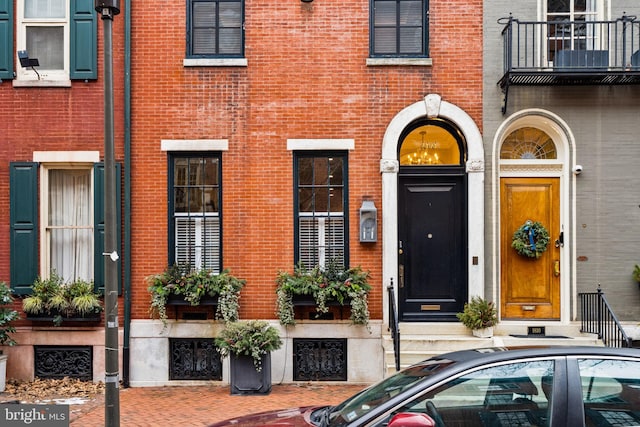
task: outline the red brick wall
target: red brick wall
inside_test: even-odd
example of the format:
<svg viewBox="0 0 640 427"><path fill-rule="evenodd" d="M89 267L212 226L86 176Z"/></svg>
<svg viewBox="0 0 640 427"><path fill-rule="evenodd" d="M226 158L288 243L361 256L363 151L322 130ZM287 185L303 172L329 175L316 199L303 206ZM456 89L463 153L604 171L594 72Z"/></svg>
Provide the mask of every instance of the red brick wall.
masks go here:
<svg viewBox="0 0 640 427"><path fill-rule="evenodd" d="M371 271L373 289L370 304L372 318L382 318L382 235L376 244L358 243L358 211L364 194L373 196L381 224L381 178L379 170L382 138L388 123L400 110L433 92L468 112L480 127L482 102L481 95L482 4L480 0L431 1L429 46L434 66L367 66L369 26L369 0L315 0L311 5L295 0L246 0L246 67L184 67L185 45L185 0L165 1L160 15L149 1L132 2L132 231L132 318L148 318L149 296L144 278L162 270L167 264L167 153L160 151L161 139L229 139L229 150L223 153L223 179L224 265L235 275L248 280L241 297L241 318L275 318L275 278L279 269L293 269L293 212L292 153L285 148L289 138L347 138L355 140L355 149L349 153L350 263Z"/></svg>
<svg viewBox="0 0 640 427"><path fill-rule="evenodd" d="M103 160L104 136L104 90L102 22L98 20L98 80L86 81L73 81L71 88L33 87L14 87L11 80L4 80L0 85L0 281L10 284L10 250L9 163L16 161L33 161L33 151L100 151ZM123 107L124 91L124 21L116 19L113 26L114 109L115 117L115 156L117 162L124 162L124 111ZM21 66L16 59L14 67ZM15 307L21 309L19 300Z"/></svg>

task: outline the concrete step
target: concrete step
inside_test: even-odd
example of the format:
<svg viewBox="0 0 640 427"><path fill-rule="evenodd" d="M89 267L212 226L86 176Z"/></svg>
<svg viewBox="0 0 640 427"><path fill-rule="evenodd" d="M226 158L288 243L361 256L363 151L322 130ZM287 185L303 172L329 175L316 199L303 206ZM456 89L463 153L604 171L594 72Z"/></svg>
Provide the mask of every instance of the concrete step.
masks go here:
<svg viewBox="0 0 640 427"><path fill-rule="evenodd" d="M527 324L501 324L494 328L494 336L490 338L482 338L474 337L467 328L458 323L432 323L428 324L410 323L400 323L400 351L401 369L430 357L449 352L474 348L553 345L603 345L595 334L585 334L580 332L578 324L556 325L545 325L545 336L539 336L533 337L527 334ZM386 370L387 375L395 373L395 364L392 337L388 334L382 337Z"/></svg>

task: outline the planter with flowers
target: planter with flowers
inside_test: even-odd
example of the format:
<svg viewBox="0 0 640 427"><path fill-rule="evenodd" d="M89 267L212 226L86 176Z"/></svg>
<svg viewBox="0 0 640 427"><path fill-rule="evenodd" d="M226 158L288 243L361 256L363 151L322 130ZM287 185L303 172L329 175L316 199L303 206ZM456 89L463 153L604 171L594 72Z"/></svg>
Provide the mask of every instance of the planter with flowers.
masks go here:
<svg viewBox="0 0 640 427"><path fill-rule="evenodd" d="M272 326L268 322L261 320L228 322L216 339L216 344L222 357L230 356L230 378L231 394L268 394L271 390L271 352L281 348L282 342L278 329Z"/></svg>
<svg viewBox="0 0 640 427"><path fill-rule="evenodd" d="M485 338L493 336L493 328L498 322L497 310L494 303L475 295L469 302L465 303L463 312L457 314L458 319L468 328L472 331L473 335L478 337Z"/></svg>
<svg viewBox="0 0 640 427"><path fill-rule="evenodd" d="M364 271L359 266L347 269L331 264L325 270L318 267L307 270L304 265L300 264L295 267L293 274L283 271L279 272L276 280L277 286L277 313L282 325L295 325L295 305L314 305L318 316L329 312L329 306L336 305L341 307L346 305L350 307L351 312L350 319L352 323L368 326L369 320L368 297L371 287L368 281L369 273Z"/></svg>
<svg viewBox="0 0 640 427"><path fill-rule="evenodd" d="M56 326L61 325L63 321L84 322L100 322L103 307L99 293L95 292L93 283L79 279L72 282L65 282L63 278L52 271L49 277L45 279L38 277L31 287L31 294L22 300L22 304L27 320L38 321L50 321Z"/></svg>
<svg viewBox="0 0 640 427"><path fill-rule="evenodd" d="M153 316L158 316L166 327L167 322L167 306L187 305L192 306L207 305L216 306L215 318L230 322L237 320L238 316L240 292L246 281L235 277L225 270L218 274L206 269L194 270L186 265L174 265L161 273L147 277L148 289L151 294L151 304L150 311Z"/></svg>
<svg viewBox="0 0 640 427"><path fill-rule="evenodd" d="M17 311L13 309L14 299L12 295L11 290L4 282L0 282L0 346L13 346L17 344L10 334L15 333L16 331L14 326L12 326L12 322L19 319L19 316ZM6 381L6 365L8 356L3 354L3 353L0 349L0 392L5 391Z"/></svg>

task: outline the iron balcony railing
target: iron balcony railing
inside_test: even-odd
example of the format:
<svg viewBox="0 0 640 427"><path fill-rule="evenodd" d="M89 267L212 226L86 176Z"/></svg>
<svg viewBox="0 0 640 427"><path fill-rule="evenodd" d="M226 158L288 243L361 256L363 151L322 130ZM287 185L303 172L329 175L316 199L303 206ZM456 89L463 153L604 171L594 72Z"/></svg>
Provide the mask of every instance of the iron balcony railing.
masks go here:
<svg viewBox="0 0 640 427"><path fill-rule="evenodd" d="M400 332L399 327L398 312L396 306L395 295L394 290L393 279L391 279L391 282L387 289L388 289L389 322L389 329L393 343L394 352L395 366L396 371L400 371Z"/></svg>
<svg viewBox="0 0 640 427"><path fill-rule="evenodd" d="M597 292L593 293L579 293L581 305L581 332L597 334L599 339L608 347L632 347L632 340L625 332L606 299L600 287L599 286Z"/></svg>
<svg viewBox="0 0 640 427"><path fill-rule="evenodd" d="M506 99L510 85L587 85L640 84L640 23L635 16L625 16L611 21L522 21L511 16L500 19L499 23L504 25L502 32L503 44L503 74L498 83L505 94L503 113L506 108Z"/></svg>

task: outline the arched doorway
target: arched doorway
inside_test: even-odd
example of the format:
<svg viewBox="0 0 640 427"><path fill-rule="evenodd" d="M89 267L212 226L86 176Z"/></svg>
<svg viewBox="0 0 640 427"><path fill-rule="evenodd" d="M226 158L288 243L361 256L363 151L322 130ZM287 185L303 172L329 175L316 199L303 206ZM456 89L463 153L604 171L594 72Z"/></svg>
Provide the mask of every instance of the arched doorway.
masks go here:
<svg viewBox="0 0 640 427"><path fill-rule="evenodd" d="M570 240L569 201L570 197L568 165L572 156L570 149L571 134L562 120L553 114L540 110L531 110L515 114L506 121L498 131L494 143L494 195L497 238L493 249L499 254L494 265L497 276L497 293L500 297L500 315L502 320L557 321L568 319L571 277L569 252L571 247ZM522 246L523 229L526 233L525 247Z"/></svg>
<svg viewBox="0 0 640 427"><path fill-rule="evenodd" d="M400 319L404 321L456 321L456 313L461 312L467 297L467 267L465 262L467 249L466 208L466 173L465 169L466 143L463 136L457 128L449 122L440 118L425 118L416 121L406 128L399 145L398 204L398 290Z"/></svg>
<svg viewBox="0 0 640 427"><path fill-rule="evenodd" d="M402 155L410 153L401 150L402 142L411 135L416 146L428 149L429 145L422 145L422 132L421 126L437 126L432 130L442 132L441 137L448 134L456 144L448 143L448 147L457 147L458 164L445 165L440 167L457 173L458 184L450 182L441 186L452 191L447 196L460 210L461 227L463 234L453 240L466 242L466 249L459 256L458 263L463 263L466 276L463 282L462 297L456 297L455 305L468 299L469 295L484 295L484 153L481 134L470 116L457 106L441 100L440 96L432 94L400 111L390 122L383 140L381 166L383 193L382 205L383 257L383 286L394 285L397 299L401 284L399 274L402 252L399 232L407 234L399 223L407 220L405 215L406 207L399 204L418 205L428 203L438 179L437 174L429 174L429 166L417 166L425 173L420 177L414 177L420 183L411 183L411 165L401 166ZM427 300L433 295L420 295L428 301L410 301L410 306L404 305L405 299L412 299L415 295L406 293L397 302L408 314L401 313L401 319L418 321L435 320L456 320L453 306L435 302ZM425 252L433 241L435 233L446 234L439 231L432 232L429 240L428 223L419 221L426 216L426 212L412 208L410 217L417 227L415 234L424 237ZM414 192L408 197L400 195L401 188L406 192L413 185ZM384 312L384 321L388 322L388 311ZM409 227L409 234L414 234L413 228ZM385 292L385 305L389 295Z"/></svg>

